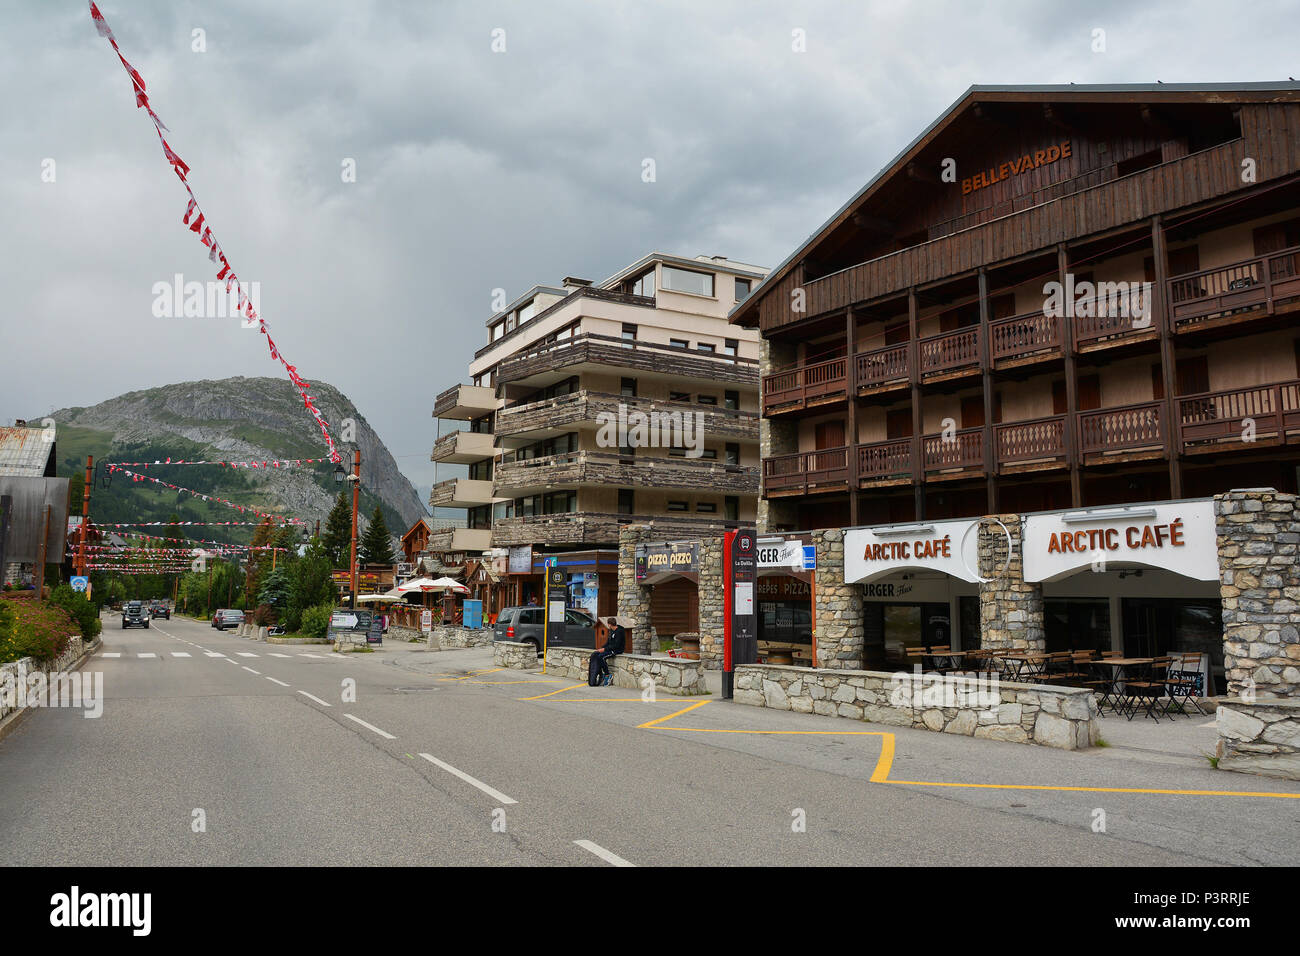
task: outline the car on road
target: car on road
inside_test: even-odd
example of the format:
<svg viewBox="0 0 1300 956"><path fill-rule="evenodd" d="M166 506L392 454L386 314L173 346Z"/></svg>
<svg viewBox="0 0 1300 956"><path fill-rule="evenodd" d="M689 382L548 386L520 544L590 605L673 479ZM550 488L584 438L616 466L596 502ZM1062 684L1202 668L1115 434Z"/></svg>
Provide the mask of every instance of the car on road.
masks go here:
<svg viewBox="0 0 1300 956"><path fill-rule="evenodd" d="M123 607L121 628L125 629L129 627L138 626L148 628L150 619L148 609L139 601L129 601Z"/></svg>
<svg viewBox="0 0 1300 956"><path fill-rule="evenodd" d="M151 618L162 618L170 620L170 606L164 601L151 601L149 607L149 613Z"/></svg>
<svg viewBox="0 0 1300 956"><path fill-rule="evenodd" d="M244 622L244 611L236 609L218 609L214 614L211 624L211 626L221 631L229 627L236 627Z"/></svg>
<svg viewBox="0 0 1300 956"><path fill-rule="evenodd" d="M534 606L505 608L499 613L494 629L494 641L504 641L533 644L540 654L543 645L545 617L543 608ZM546 645L551 646L564 646L594 649L596 621L584 611L566 608L564 633L562 637L557 633L546 635Z"/></svg>

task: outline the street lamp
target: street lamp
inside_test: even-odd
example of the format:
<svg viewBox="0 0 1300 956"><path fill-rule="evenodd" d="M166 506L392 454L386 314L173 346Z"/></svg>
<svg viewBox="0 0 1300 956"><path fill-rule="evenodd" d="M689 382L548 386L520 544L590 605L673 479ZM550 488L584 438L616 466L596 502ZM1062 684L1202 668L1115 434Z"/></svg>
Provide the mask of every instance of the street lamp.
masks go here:
<svg viewBox="0 0 1300 956"><path fill-rule="evenodd" d="M347 481L351 483L353 491L350 578L349 607L355 610L356 593L358 589L357 554L357 535L361 458L359 448L354 451L354 466L353 473L346 476ZM336 475L342 470L340 465Z"/></svg>

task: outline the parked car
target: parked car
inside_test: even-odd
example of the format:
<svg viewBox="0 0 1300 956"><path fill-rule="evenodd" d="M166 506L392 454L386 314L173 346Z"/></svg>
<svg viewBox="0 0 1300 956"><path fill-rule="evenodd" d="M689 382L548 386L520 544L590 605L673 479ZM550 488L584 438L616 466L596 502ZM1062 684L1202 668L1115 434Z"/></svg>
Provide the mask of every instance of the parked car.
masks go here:
<svg viewBox="0 0 1300 956"><path fill-rule="evenodd" d="M161 617L170 621L170 608L166 601L150 601L149 610L150 618L156 618Z"/></svg>
<svg viewBox="0 0 1300 956"><path fill-rule="evenodd" d="M124 629L136 626L148 628L150 626L148 609L139 601L130 601L123 606L121 627Z"/></svg>
<svg viewBox="0 0 1300 956"><path fill-rule="evenodd" d="M214 614L211 626L221 631L229 627L236 627L244 622L244 611L236 609L218 609Z"/></svg>
<svg viewBox="0 0 1300 956"><path fill-rule="evenodd" d="M540 653L543 643L543 634L545 621L543 608L534 606L505 608L499 613L494 629L494 641L507 641L533 644ZM563 638L557 632L546 636L547 646L565 646L587 648L595 648L595 621L583 611L566 608Z"/></svg>

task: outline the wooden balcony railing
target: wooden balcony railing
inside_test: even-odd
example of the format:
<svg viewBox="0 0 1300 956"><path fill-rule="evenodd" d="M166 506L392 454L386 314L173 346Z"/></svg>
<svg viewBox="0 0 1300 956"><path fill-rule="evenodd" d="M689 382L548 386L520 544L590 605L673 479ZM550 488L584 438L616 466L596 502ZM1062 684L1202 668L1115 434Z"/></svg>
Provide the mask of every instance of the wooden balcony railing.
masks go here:
<svg viewBox="0 0 1300 956"><path fill-rule="evenodd" d="M921 377L950 373L968 368L980 368L980 327L974 326L919 339Z"/></svg>
<svg viewBox="0 0 1300 956"><path fill-rule="evenodd" d="M763 380L763 404L765 413L774 410L793 410L847 395L847 361L843 357L798 367L765 376Z"/></svg>
<svg viewBox="0 0 1300 956"><path fill-rule="evenodd" d="M1177 402L1181 441L1184 447L1195 449L1222 443L1264 441L1268 443L1286 443L1290 432L1300 431L1300 381L1294 381L1204 393L1179 398Z"/></svg>
<svg viewBox="0 0 1300 956"><path fill-rule="evenodd" d="M909 438L857 446L859 481L869 481L874 482L900 478L907 478L913 476L912 442Z"/></svg>
<svg viewBox="0 0 1300 956"><path fill-rule="evenodd" d="M1143 286L1137 286L1137 291L1122 295L1102 296L1073 304L1072 323L1076 348L1082 350L1119 339L1157 331L1153 316L1152 293Z"/></svg>
<svg viewBox="0 0 1300 956"><path fill-rule="evenodd" d="M900 344L857 354L854 358L855 372L855 388L871 388L891 382L907 379L909 374L908 361L909 344Z"/></svg>
<svg viewBox="0 0 1300 956"><path fill-rule="evenodd" d="M1065 459L1068 453L1067 436L1067 418L1065 415L994 425L994 445L999 465L1035 462L1051 462Z"/></svg>
<svg viewBox="0 0 1300 956"><path fill-rule="evenodd" d="M991 346L991 361L1008 361L1060 350L1062 346L1062 320L1058 317L1046 315L1041 311L996 320L990 323Z"/></svg>
<svg viewBox="0 0 1300 956"><path fill-rule="evenodd" d="M1162 423L1164 403L1158 401L1079 413L1079 432L1080 450L1085 457L1113 452L1163 448L1164 440Z"/></svg>
<svg viewBox="0 0 1300 956"><path fill-rule="evenodd" d="M848 486L848 447L840 447L768 458L763 461L763 486L765 491L802 492L840 485Z"/></svg>
<svg viewBox="0 0 1300 956"><path fill-rule="evenodd" d="M957 431L951 435L942 434L924 437L922 444L922 454L926 473L983 468L984 463L983 446L983 427L976 427Z"/></svg>
<svg viewBox="0 0 1300 956"><path fill-rule="evenodd" d="M1300 247L1292 247L1272 254L1239 261L1228 265L1171 278L1167 282L1172 325L1175 331L1181 331L1206 321L1259 310L1273 311L1277 301L1300 297Z"/></svg>

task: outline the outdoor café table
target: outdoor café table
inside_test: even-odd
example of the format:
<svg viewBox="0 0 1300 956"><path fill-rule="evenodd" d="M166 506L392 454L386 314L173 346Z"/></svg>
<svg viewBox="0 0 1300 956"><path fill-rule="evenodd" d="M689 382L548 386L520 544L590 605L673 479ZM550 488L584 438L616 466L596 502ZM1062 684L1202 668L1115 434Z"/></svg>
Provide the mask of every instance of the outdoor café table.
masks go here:
<svg viewBox="0 0 1300 956"><path fill-rule="evenodd" d="M1012 680L1017 681L1021 680L1022 676L1031 678L1046 675L1046 662L1049 656L1046 652L1032 651L1009 651L999 655L1006 665L1006 672L1010 674Z"/></svg>
<svg viewBox="0 0 1300 956"><path fill-rule="evenodd" d="M932 662L932 666L937 669L951 669L958 666L959 660L968 652L959 650L928 651L925 656Z"/></svg>
<svg viewBox="0 0 1300 956"><path fill-rule="evenodd" d="M1115 714L1122 713L1122 687L1126 679L1132 679L1129 671L1133 668L1153 662L1154 658L1105 658L1090 662L1092 666L1097 668L1108 682L1108 686L1102 695L1102 699L1099 703L1099 709L1108 703Z"/></svg>

